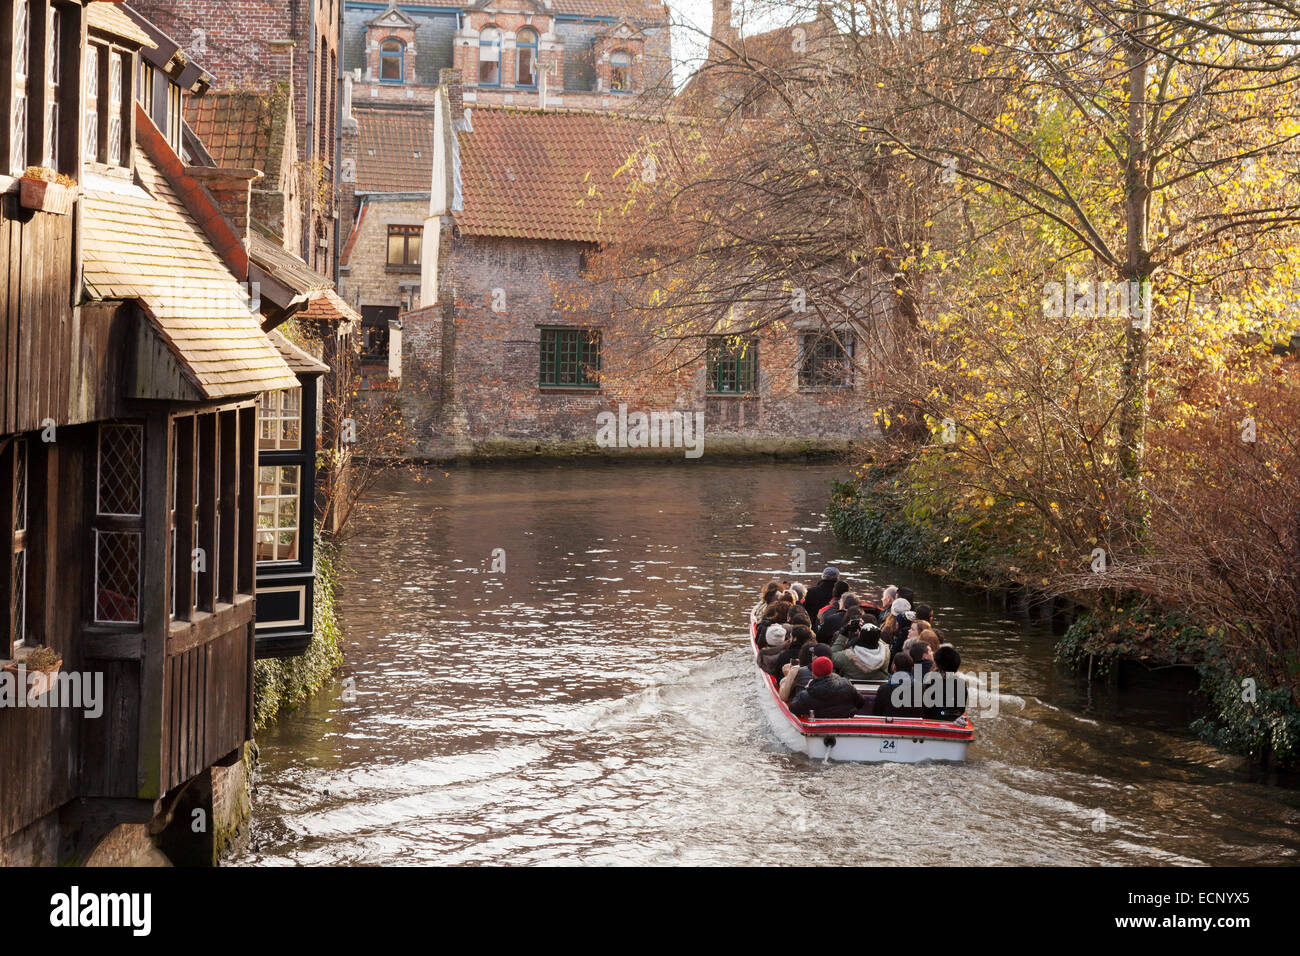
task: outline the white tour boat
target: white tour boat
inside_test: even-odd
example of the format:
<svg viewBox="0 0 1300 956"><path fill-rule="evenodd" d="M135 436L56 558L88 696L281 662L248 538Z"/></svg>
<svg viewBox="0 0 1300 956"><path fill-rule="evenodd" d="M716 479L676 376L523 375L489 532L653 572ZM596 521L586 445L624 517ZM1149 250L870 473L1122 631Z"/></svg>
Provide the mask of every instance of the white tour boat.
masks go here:
<svg viewBox="0 0 1300 956"><path fill-rule="evenodd" d="M779 739L792 749L817 759L853 762L882 762L963 761L975 734L970 719L964 715L954 722L904 717L858 716L836 719L801 719L793 714L779 696L777 681L758 666L759 645L756 633L757 622L751 610L750 631L762 707ZM880 683L854 681L855 685L869 701L873 698Z"/></svg>

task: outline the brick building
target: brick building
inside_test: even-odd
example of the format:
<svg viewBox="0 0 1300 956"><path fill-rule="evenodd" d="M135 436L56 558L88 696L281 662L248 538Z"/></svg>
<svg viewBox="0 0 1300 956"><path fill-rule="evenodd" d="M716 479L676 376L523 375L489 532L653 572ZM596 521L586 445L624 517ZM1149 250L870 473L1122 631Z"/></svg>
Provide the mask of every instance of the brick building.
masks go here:
<svg viewBox="0 0 1300 956"><path fill-rule="evenodd" d="M709 450L748 453L839 448L863 435L869 419L855 386L851 339L841 331L830 337L797 316L743 344L712 339L700 360L669 370L596 300L576 309L571 291L583 286L588 257L616 238L617 190L638 168L628 160L665 130L668 34L657 30L663 10L631 0L561 0L519 8L492 0L454 11L346 2L344 11L343 188L340 200L352 223L341 268L343 297L361 313L365 330L367 383L397 398L412 456L437 458L596 450L598 414L622 407L671 415L702 414ZM753 40L754 49L787 45L783 35ZM719 0L714 14L729 31L729 3Z"/></svg>
<svg viewBox="0 0 1300 956"><path fill-rule="evenodd" d="M641 446L630 431L626 447L604 448L598 431L602 413L702 423L706 453L792 453L843 448L864 435L870 418L856 384L851 340L827 334L796 316L741 344L717 335L697 361L663 363L663 345L650 345L613 318L602 292L585 301L569 294L582 286L588 257L604 243L623 241L612 215L623 184L637 175L666 122L612 112L458 107L454 83L444 83L435 107L435 145L429 212L422 239L421 308L402 313L389 343L389 372L397 378L412 455L419 457L529 456L544 451L623 455ZM682 445L657 451L679 457Z"/></svg>
<svg viewBox="0 0 1300 956"><path fill-rule="evenodd" d="M333 277L341 238L337 224L337 137L340 0L136 0L130 5L175 39L189 56L204 63L213 76L211 91L253 93L274 97L287 95L292 103L293 137L297 147L297 181L292 188L275 178L275 187L292 193L301 213L296 236L292 222L285 229L297 245L287 246L319 273ZM192 114L201 109L197 100L191 109ZM278 174L278 170L261 170L266 175Z"/></svg>
<svg viewBox="0 0 1300 956"><path fill-rule="evenodd" d="M454 68L461 72L466 104L645 111L648 100L661 104L671 93L671 62L667 10L660 0L537 0L383 4L358 0L344 0L342 67L356 85L354 104L390 102L430 105L442 70Z"/></svg>

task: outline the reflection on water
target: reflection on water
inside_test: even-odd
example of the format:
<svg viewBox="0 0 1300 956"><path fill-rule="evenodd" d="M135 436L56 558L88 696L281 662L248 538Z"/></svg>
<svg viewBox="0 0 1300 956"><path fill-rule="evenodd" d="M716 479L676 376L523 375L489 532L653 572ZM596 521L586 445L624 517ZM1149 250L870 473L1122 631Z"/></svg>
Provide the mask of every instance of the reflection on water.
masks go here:
<svg viewBox="0 0 1300 956"><path fill-rule="evenodd" d="M263 735L250 850L234 862L247 864L524 863L1294 863L1300 855L1300 792L1252 780L1184 732L1188 695L1159 687L1095 691L1053 666L1050 630L1009 616L997 604L938 581L903 574L836 541L822 516L835 467L788 464L669 465L459 469L422 484L395 476L377 492L376 505L347 549L348 571L340 591L351 696L337 685ZM745 642L744 616L767 573L784 569L795 546L805 549L810 570L832 561L855 583L912 583L970 670L998 672L1004 700L998 716L980 721L966 765L822 765L784 750L764 725ZM505 551L506 572L490 572L495 548Z"/></svg>

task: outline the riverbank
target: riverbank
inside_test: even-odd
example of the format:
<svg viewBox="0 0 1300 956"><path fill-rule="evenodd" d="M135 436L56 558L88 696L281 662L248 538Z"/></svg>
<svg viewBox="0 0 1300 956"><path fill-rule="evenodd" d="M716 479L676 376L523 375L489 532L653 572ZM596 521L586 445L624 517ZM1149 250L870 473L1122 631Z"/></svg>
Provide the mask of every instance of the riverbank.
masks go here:
<svg viewBox="0 0 1300 956"><path fill-rule="evenodd" d="M1064 596L1079 612L1056 645L1056 657L1062 664L1095 680L1103 680L1118 663L1131 663L1148 668L1190 667L1198 673L1206 714L1192 722L1191 731L1222 751L1249 758L1268 768L1300 769L1300 713L1287 688L1270 687L1252 675L1268 672L1229 644L1227 622L1194 622L1150 597L1105 592ZM1034 547L1045 538L1029 516L1019 513L1012 502L987 499L982 515L945 506L944 493L928 472L919 480L910 467L872 465L859 469L851 479L834 483L827 513L837 535L900 566L939 575L965 585L1046 599L1050 579L1042 574L1044 551L1028 554L1024 546Z"/></svg>

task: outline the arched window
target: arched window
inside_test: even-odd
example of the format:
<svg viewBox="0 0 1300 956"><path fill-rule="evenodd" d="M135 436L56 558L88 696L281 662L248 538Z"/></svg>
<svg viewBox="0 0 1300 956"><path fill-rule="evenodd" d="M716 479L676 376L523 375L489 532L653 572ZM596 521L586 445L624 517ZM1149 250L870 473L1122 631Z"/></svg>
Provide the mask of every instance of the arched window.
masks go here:
<svg viewBox="0 0 1300 956"><path fill-rule="evenodd" d="M480 32L479 49L479 74L478 81L480 86L500 86L501 82L500 62L501 54L501 35L499 30L492 26L487 26Z"/></svg>
<svg viewBox="0 0 1300 956"><path fill-rule="evenodd" d="M524 28L517 32L516 42L517 86L533 87L537 86L536 61L537 63L538 36L536 32L530 28Z"/></svg>
<svg viewBox="0 0 1300 956"><path fill-rule="evenodd" d="M631 56L625 51L616 51L610 57L610 89L614 91L631 91Z"/></svg>
<svg viewBox="0 0 1300 956"><path fill-rule="evenodd" d="M381 45L380 60L380 81L387 83L402 83L404 79L404 43L396 38L386 39Z"/></svg>

